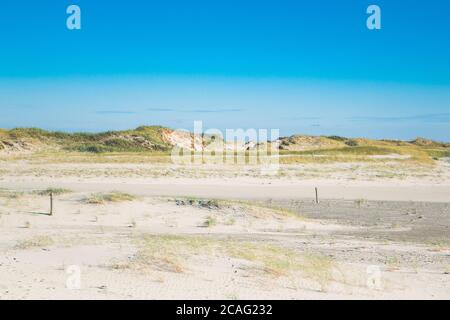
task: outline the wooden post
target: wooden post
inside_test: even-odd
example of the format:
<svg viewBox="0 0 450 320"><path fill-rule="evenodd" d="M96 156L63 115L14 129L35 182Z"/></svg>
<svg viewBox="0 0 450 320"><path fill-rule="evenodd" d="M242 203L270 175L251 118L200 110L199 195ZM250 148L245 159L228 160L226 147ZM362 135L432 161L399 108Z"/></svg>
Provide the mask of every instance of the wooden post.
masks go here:
<svg viewBox="0 0 450 320"><path fill-rule="evenodd" d="M54 193L50 192L50 215L53 215L53 194Z"/></svg>
<svg viewBox="0 0 450 320"><path fill-rule="evenodd" d="M316 204L319 204L318 192L318 188L316 186L315 188L315 194L316 200Z"/></svg>

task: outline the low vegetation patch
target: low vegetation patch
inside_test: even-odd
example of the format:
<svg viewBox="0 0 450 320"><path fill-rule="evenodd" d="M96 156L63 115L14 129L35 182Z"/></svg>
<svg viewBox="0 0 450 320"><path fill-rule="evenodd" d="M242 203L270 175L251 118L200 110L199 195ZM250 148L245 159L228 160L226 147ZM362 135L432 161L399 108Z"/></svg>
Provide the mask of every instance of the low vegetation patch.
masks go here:
<svg viewBox="0 0 450 320"><path fill-rule="evenodd" d="M144 237L137 239L139 250L137 254L133 257L129 263L125 265L121 264L119 268L129 268L142 270L153 269L169 272L180 273L185 271L185 260L193 253L206 252L210 250L212 243L201 237L162 235L145 235Z"/></svg>
<svg viewBox="0 0 450 320"><path fill-rule="evenodd" d="M436 159L445 158L449 158L450 156L450 150L446 149L424 149L424 150L429 156L434 158Z"/></svg>
<svg viewBox="0 0 450 320"><path fill-rule="evenodd" d="M304 150L281 150L279 155L285 155L279 159L282 164L308 163L313 162L321 163L340 162L366 161L370 162L377 161L385 161L382 159L374 159L373 156L385 156L395 154L411 157L398 159L388 159L391 161L412 161L420 163L433 163L433 158L444 157L450 153L450 149L446 146L441 146L432 148L417 145L413 143L401 141L396 141L360 139L346 139L341 147L330 147L312 148Z"/></svg>
<svg viewBox="0 0 450 320"><path fill-rule="evenodd" d="M291 276L298 272L305 277L319 284L322 290L326 290L327 284L332 280L332 270L335 266L334 261L329 257L317 254L307 253L300 253L294 250L271 244L223 239L214 239L202 236L155 235L147 235L141 238L136 239L139 249L135 257L126 265L121 264L119 268L152 269L178 273L186 270L190 258L198 255L221 256L245 260L254 263L262 269L265 274L276 277Z"/></svg>
<svg viewBox="0 0 450 320"><path fill-rule="evenodd" d="M360 208L366 204L367 202L367 200L363 199L358 199L354 201L356 202L355 203L358 208Z"/></svg>
<svg viewBox="0 0 450 320"><path fill-rule="evenodd" d="M125 193L119 192L113 191L115 192L105 193L95 193L84 199L84 202L90 204L101 204L119 202L132 201L136 199L136 197L132 195Z"/></svg>
<svg viewBox="0 0 450 320"><path fill-rule="evenodd" d="M212 227L216 225L217 224L217 220L216 218L212 216L208 216L205 221L204 224L205 227Z"/></svg>
<svg viewBox="0 0 450 320"><path fill-rule="evenodd" d="M51 194L56 195L60 195L69 193L73 192L71 190L62 188L48 188L44 190L35 191L34 193L41 196L47 196Z"/></svg>
<svg viewBox="0 0 450 320"><path fill-rule="evenodd" d="M433 245L430 251L441 252L445 251L450 250L450 241L440 241L439 242L435 242L431 245Z"/></svg>
<svg viewBox="0 0 450 320"><path fill-rule="evenodd" d="M220 204L219 200L211 199L207 199L187 198L183 198L179 199L175 199L175 203L180 206L184 206L186 205L198 207L203 208L213 209L217 209L220 208Z"/></svg>
<svg viewBox="0 0 450 320"><path fill-rule="evenodd" d="M256 218L261 217L259 218L271 216L279 218L293 218L301 220L305 220L305 218L296 212L292 210L282 207L275 205L264 203L258 202L254 202L242 200L235 200L226 202L230 204L240 205L244 207L249 213L253 213Z"/></svg>
<svg viewBox="0 0 450 320"><path fill-rule="evenodd" d="M10 199L17 199L23 196L24 194L24 192L16 191L4 190L0 190L0 197Z"/></svg>
<svg viewBox="0 0 450 320"><path fill-rule="evenodd" d="M54 242L52 238L48 236L37 236L30 239L21 241L18 242L15 247L17 249L40 248L50 246L54 244Z"/></svg>
<svg viewBox="0 0 450 320"><path fill-rule="evenodd" d="M328 257L321 255L308 253L306 254L299 254L292 249L284 248L279 246L263 244L261 245L248 242L246 243L241 243L237 246L231 246L228 253L233 257L250 261L260 264L265 272L273 276L286 276L295 271L302 273L306 277L311 279L319 283L322 290L326 289L328 282L332 280L332 268L335 266L333 260Z"/></svg>
<svg viewBox="0 0 450 320"><path fill-rule="evenodd" d="M175 203L180 206L184 206L186 205L210 209L216 209L235 208L256 218L266 218L270 217L279 218L293 218L301 220L306 219L294 211L285 208L273 205L269 205L264 203L241 200L226 200L208 199L186 198L181 198L179 199L175 199ZM217 219L212 216L208 216L204 226L212 226L217 223ZM236 222L234 218L225 223L227 225L231 225Z"/></svg>
<svg viewBox="0 0 450 320"><path fill-rule="evenodd" d="M233 217L231 217L227 219L224 223L225 225L230 226L235 224L236 223L236 219Z"/></svg>

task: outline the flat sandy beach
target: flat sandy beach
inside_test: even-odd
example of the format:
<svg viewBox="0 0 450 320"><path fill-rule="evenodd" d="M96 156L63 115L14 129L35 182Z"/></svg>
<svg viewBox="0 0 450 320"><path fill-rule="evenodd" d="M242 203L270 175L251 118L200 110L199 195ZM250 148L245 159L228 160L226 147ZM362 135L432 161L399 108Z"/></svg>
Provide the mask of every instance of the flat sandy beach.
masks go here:
<svg viewBox="0 0 450 320"><path fill-rule="evenodd" d="M370 168L365 164L329 164L325 166L281 166L282 176L261 176L255 171L224 167L180 167L164 164L58 163L4 160L1 167L0 186L2 190L0 198L0 266L1 272L0 299L268 299L404 299L450 299L450 164L444 160L429 169L399 171L388 166ZM73 288L68 285L74 269L80 272L79 287ZM41 190L54 188L53 215L49 216L49 195ZM394 176L381 175L380 170L397 172ZM318 187L319 203L315 201L315 187Z"/></svg>

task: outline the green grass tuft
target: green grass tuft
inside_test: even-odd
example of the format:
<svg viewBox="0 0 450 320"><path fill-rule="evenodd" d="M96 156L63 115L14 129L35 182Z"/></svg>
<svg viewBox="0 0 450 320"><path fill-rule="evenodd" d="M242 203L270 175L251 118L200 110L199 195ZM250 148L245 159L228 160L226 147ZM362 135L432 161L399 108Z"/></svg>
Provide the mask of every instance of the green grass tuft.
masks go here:
<svg viewBox="0 0 450 320"><path fill-rule="evenodd" d="M34 193L41 196L47 196L51 194L56 195L60 195L69 193L73 192L71 190L62 188L48 188L44 190L35 191Z"/></svg>
<svg viewBox="0 0 450 320"><path fill-rule="evenodd" d="M212 216L208 216L205 221L204 224L205 227L212 227L216 225L217 224L217 220L216 218Z"/></svg>

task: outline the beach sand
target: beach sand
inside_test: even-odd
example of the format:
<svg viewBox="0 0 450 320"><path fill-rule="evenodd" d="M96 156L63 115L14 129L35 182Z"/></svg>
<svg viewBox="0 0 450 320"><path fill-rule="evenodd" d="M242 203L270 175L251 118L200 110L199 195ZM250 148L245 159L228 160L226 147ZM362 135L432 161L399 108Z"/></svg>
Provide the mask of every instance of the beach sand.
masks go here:
<svg viewBox="0 0 450 320"><path fill-rule="evenodd" d="M366 164L283 166L279 176L259 176L257 171L212 167L195 168L148 164L76 163L41 163L3 160L0 171L0 288L0 299L415 299L450 299L450 171L448 162L442 162L433 168L397 171L397 176L380 176L380 170L394 170L388 166L371 168ZM36 192L50 187L69 190L53 196L53 215L49 216L49 195ZM319 204L315 203L315 186L319 191ZM79 271L79 282L74 281Z"/></svg>

